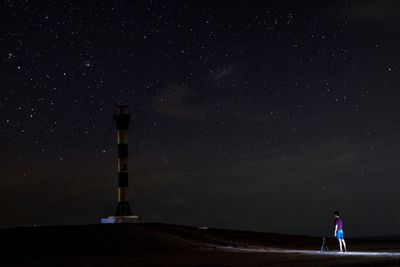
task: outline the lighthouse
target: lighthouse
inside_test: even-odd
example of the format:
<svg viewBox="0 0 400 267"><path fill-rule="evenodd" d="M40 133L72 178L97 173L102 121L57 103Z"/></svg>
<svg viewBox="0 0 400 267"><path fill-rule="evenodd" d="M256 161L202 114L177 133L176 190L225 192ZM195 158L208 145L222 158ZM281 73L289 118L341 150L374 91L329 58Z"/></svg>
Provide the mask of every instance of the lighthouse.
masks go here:
<svg viewBox="0 0 400 267"><path fill-rule="evenodd" d="M101 218L101 223L132 223L139 222L140 218L136 215L132 215L129 203L128 196L128 132L131 116L128 111L128 107L124 105L118 105L117 110L113 117L116 125L117 133L118 159L118 171L117 206L115 216L110 216L106 218Z"/></svg>
<svg viewBox="0 0 400 267"><path fill-rule="evenodd" d="M128 200L128 132L129 124L131 117L126 106L119 105L117 111L114 115L114 120L116 124L117 130L118 159L118 202L117 209L115 215L118 216L130 216L131 212Z"/></svg>

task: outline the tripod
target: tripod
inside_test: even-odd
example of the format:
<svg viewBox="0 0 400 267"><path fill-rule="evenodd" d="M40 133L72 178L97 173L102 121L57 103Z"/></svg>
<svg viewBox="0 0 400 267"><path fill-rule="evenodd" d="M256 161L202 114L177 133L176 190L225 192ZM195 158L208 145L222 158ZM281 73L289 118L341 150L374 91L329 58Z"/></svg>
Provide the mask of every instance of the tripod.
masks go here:
<svg viewBox="0 0 400 267"><path fill-rule="evenodd" d="M325 237L323 237L322 240L322 244L320 249L320 253L328 252L329 250L327 246L327 241Z"/></svg>

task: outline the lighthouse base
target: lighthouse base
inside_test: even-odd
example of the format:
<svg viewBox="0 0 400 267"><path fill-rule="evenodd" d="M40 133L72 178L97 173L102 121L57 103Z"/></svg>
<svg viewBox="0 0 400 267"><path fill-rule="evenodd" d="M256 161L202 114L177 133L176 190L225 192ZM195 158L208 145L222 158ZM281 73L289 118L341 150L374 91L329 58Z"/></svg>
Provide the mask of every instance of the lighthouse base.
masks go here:
<svg viewBox="0 0 400 267"><path fill-rule="evenodd" d="M110 216L106 218L101 218L101 224L112 224L129 223L141 223L142 221L142 219L140 217L133 215L129 216Z"/></svg>
<svg viewBox="0 0 400 267"><path fill-rule="evenodd" d="M129 202L125 201L118 202L118 203L116 211L115 216L130 216L132 215L130 207Z"/></svg>

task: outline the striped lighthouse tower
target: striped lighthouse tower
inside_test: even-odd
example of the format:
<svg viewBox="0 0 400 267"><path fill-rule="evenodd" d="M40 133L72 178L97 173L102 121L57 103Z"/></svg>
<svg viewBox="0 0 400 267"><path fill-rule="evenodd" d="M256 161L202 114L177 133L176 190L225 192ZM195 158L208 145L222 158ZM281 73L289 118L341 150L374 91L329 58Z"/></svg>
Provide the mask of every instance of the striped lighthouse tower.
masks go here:
<svg viewBox="0 0 400 267"><path fill-rule="evenodd" d="M131 212L128 200L128 132L129 124L131 117L128 111L128 106L119 105L117 111L114 115L114 119L116 124L117 130L118 157L118 203L116 212L115 216L130 216Z"/></svg>
<svg viewBox="0 0 400 267"><path fill-rule="evenodd" d="M118 202L116 211L115 216L111 216L106 218L101 218L101 223L132 223L140 221L139 217L131 214L130 206L128 199L128 130L131 117L128 111L128 107L124 105L118 105L117 110L113 117L116 124L117 132L118 156L118 196L117 198Z"/></svg>

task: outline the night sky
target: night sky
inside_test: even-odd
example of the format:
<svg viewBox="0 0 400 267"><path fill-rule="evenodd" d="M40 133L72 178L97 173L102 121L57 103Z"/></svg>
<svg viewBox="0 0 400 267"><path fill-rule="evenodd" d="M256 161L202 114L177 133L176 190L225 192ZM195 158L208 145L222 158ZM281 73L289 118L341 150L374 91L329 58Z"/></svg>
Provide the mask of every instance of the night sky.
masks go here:
<svg viewBox="0 0 400 267"><path fill-rule="evenodd" d="M127 104L133 117L129 134L130 152L130 201L133 212L148 221L182 224L273 232L333 236L333 211L339 210L344 217L346 236L400 235L400 142L400 1L67 1L2 1L0 6L0 228L35 225L96 223L101 217L113 215L116 207L117 161L115 126L112 117L118 103Z"/></svg>

